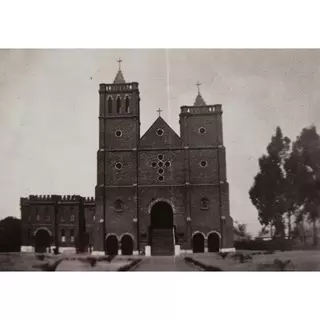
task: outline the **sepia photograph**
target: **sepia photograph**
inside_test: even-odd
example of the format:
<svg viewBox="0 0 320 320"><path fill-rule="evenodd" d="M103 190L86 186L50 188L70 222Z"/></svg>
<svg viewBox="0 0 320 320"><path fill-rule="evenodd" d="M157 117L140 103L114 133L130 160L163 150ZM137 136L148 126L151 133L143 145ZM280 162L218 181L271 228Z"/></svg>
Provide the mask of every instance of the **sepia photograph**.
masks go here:
<svg viewBox="0 0 320 320"><path fill-rule="evenodd" d="M320 271L320 110L318 106L320 99L320 50L313 49L0 49L1 170L0 237L0 271L289 271Z"/></svg>
<svg viewBox="0 0 320 320"><path fill-rule="evenodd" d="M219 1L213 0L183 1L74 1L3 0L0 6L0 319L117 319L121 320L206 319L267 320L271 318L297 320L316 317L320 263L320 61L318 5L311 1Z"/></svg>

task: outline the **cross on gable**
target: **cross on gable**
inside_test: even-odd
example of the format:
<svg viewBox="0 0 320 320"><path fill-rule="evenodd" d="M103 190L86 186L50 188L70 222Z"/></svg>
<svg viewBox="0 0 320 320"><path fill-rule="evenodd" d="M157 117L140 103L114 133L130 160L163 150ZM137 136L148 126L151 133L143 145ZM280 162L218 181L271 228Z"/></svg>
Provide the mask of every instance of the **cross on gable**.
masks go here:
<svg viewBox="0 0 320 320"><path fill-rule="evenodd" d="M121 62L123 62L120 57L117 61L119 64L119 71L121 68Z"/></svg>
<svg viewBox="0 0 320 320"><path fill-rule="evenodd" d="M159 108L157 111L159 114L159 118L161 116L161 112L164 111Z"/></svg>
<svg viewBox="0 0 320 320"><path fill-rule="evenodd" d="M200 93L200 87L201 83L198 81L196 84L198 88L198 93Z"/></svg>

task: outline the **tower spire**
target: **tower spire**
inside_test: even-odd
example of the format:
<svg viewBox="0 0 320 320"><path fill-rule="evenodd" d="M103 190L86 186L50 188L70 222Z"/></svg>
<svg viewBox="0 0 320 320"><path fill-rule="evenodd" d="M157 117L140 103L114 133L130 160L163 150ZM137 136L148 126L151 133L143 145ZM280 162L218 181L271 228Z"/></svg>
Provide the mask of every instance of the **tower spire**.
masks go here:
<svg viewBox="0 0 320 320"><path fill-rule="evenodd" d="M206 106L206 104L202 96L201 97L200 89L201 83L198 81L196 84L196 85L198 88L198 93L195 100L194 105L195 106L197 107Z"/></svg>
<svg viewBox="0 0 320 320"><path fill-rule="evenodd" d="M125 83L125 81L121 68L121 63L123 62L120 57L117 61L119 65L119 68L116 76L113 83L117 84L124 83Z"/></svg>

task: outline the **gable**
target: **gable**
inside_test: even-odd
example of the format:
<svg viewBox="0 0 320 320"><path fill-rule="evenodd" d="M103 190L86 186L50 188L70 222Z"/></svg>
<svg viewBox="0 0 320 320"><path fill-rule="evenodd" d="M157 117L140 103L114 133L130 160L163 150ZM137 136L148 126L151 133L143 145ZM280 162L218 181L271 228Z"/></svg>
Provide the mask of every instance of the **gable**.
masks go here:
<svg viewBox="0 0 320 320"><path fill-rule="evenodd" d="M140 148L175 148L181 146L181 139L167 123L159 116L157 119L142 137L140 140Z"/></svg>

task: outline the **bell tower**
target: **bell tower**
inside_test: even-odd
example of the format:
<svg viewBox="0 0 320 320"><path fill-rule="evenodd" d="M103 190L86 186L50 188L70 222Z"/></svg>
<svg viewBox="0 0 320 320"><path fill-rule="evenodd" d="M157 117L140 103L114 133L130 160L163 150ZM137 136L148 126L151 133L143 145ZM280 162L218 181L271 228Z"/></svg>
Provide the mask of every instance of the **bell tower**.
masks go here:
<svg viewBox="0 0 320 320"><path fill-rule="evenodd" d="M182 106L180 114L180 129L183 149L185 153L186 173L186 198L191 199L185 209L190 220L191 232L200 231L207 234L212 229L219 234L220 240L220 248L232 246L232 220L229 213L229 187L226 175L226 152L223 142L222 117L222 104L207 104L200 93L200 83L197 83L198 91L193 106ZM190 206L193 203L199 204L196 210ZM205 207L203 203L209 203Z"/></svg>
<svg viewBox="0 0 320 320"><path fill-rule="evenodd" d="M96 251L106 251L105 245L108 234L120 234L123 232L129 232L135 240L136 238L137 229L133 222L137 217L137 207L135 204L137 196L137 185L138 147L140 136L140 113L139 102L140 102L138 82L126 82L121 67L122 60L118 59L119 67L113 83L104 84L100 84L99 93L99 149L97 153L97 174L96 197L96 211L94 249Z"/></svg>

